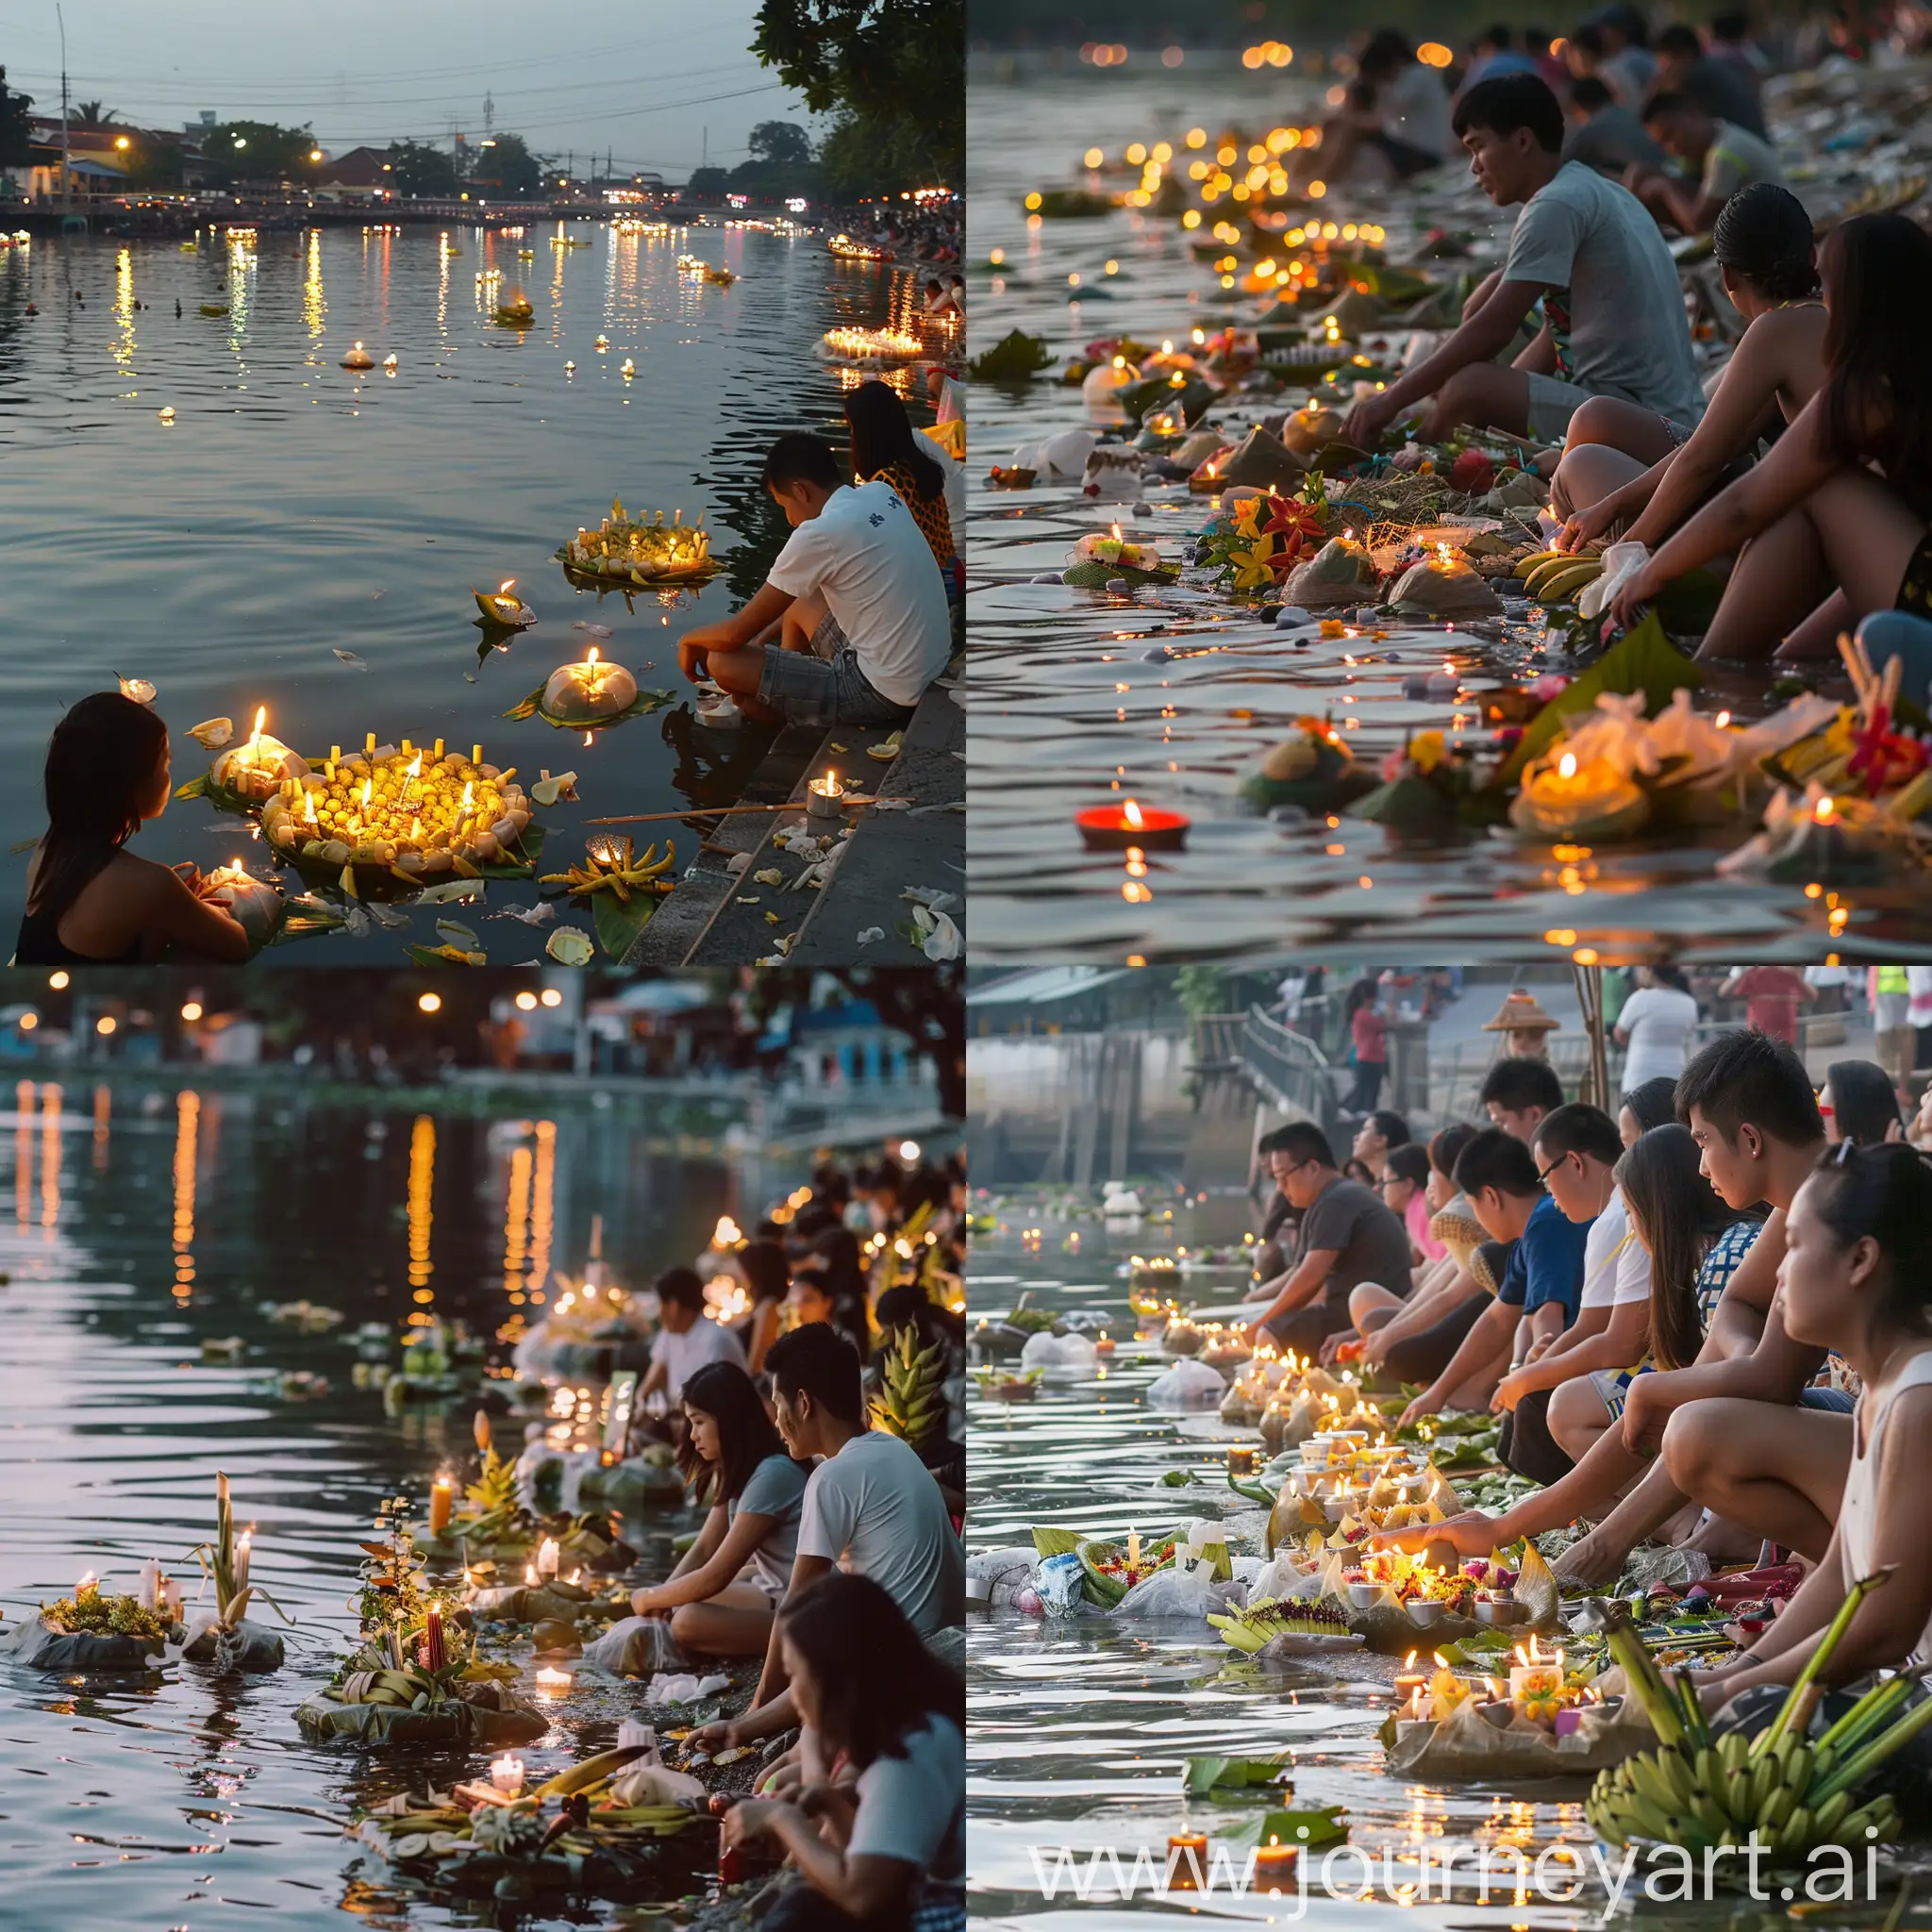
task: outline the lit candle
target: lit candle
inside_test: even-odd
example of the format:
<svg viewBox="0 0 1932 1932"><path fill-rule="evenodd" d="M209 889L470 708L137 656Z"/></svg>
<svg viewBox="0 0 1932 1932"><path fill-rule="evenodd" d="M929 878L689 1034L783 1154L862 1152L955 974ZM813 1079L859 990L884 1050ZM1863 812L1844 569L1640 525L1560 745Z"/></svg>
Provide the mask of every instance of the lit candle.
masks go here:
<svg viewBox="0 0 1932 1932"><path fill-rule="evenodd" d="M452 1480L446 1476L439 1476L432 1484L429 1513L429 1531L432 1536L441 1536L448 1528L453 1514L454 1488Z"/></svg>
<svg viewBox="0 0 1932 1932"><path fill-rule="evenodd" d="M235 1552L235 1587L238 1591L247 1587L252 1545L252 1528L242 1532L237 1541Z"/></svg>
<svg viewBox="0 0 1932 1932"><path fill-rule="evenodd" d="M1086 847L1094 850L1174 850L1184 848L1191 821L1184 813L1160 808L1141 807L1135 799L1127 798L1119 805L1086 808L1076 813L1076 823Z"/></svg>
<svg viewBox="0 0 1932 1932"><path fill-rule="evenodd" d="M545 1538L540 1545L536 1566L539 1576L545 1579L554 1578L558 1569L559 1557L558 1544L555 1539Z"/></svg>
<svg viewBox="0 0 1932 1932"><path fill-rule="evenodd" d="M1115 1352L1116 1343L1103 1329L1095 1339L1094 1346L1098 1355L1109 1355Z"/></svg>
<svg viewBox="0 0 1932 1932"><path fill-rule="evenodd" d="M427 1609L424 1641L421 1655L422 1665L432 1674L441 1670L445 1661L445 1650L443 1618L440 1600L432 1600Z"/></svg>
<svg viewBox="0 0 1932 1932"><path fill-rule="evenodd" d="M841 817L843 807L843 792L835 772L828 770L824 777L810 780L808 789L808 813L810 817L827 819Z"/></svg>
<svg viewBox="0 0 1932 1932"><path fill-rule="evenodd" d="M536 1685L541 1694L553 1695L570 1689L573 1682L572 1674L551 1667L542 1667L536 1674Z"/></svg>
<svg viewBox="0 0 1932 1932"><path fill-rule="evenodd" d="M1228 1462L1229 1474L1238 1475L1251 1474L1254 1471L1256 1462L1256 1451L1250 1446L1238 1446L1230 1449Z"/></svg>
<svg viewBox="0 0 1932 1932"><path fill-rule="evenodd" d="M1127 1548L1127 1563L1130 1569L1138 1567L1140 1560L1140 1536L1138 1530L1129 1531Z"/></svg>
<svg viewBox="0 0 1932 1932"><path fill-rule="evenodd" d="M491 1760L491 1776L492 1785L498 1793L512 1800L521 1794L526 1774L522 1760L511 1754Z"/></svg>
<svg viewBox="0 0 1932 1932"><path fill-rule="evenodd" d="M1169 1836L1170 1890L1198 1890L1205 1880L1208 1837L1205 1832L1184 1832Z"/></svg>
<svg viewBox="0 0 1932 1932"><path fill-rule="evenodd" d="M1256 1850L1251 1889L1259 1892L1280 1893L1291 1890L1298 1853L1297 1846L1281 1844L1277 1837L1272 1834L1266 1843Z"/></svg>

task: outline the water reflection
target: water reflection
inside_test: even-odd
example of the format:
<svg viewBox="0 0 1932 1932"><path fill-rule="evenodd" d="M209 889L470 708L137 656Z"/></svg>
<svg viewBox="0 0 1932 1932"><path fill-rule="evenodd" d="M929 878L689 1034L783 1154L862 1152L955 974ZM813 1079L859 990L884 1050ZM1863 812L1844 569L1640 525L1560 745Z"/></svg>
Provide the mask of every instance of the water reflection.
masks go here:
<svg viewBox="0 0 1932 1932"><path fill-rule="evenodd" d="M0 1367L0 1589L8 1627L92 1568L111 1588L132 1589L141 1561L158 1556L193 1597L199 1574L187 1554L211 1528L215 1469L233 1478L238 1523L257 1526L252 1575L291 1617L287 1667L270 1677L218 1681L194 1665L131 1681L51 1679L4 1667L10 1702L0 1766L8 1926L165 1926L323 1925L353 1913L401 1928L475 1921L409 1898L355 1865L339 1827L350 1805L476 1766L460 1759L359 1758L305 1743L291 1715L348 1637L357 1545L384 1496L423 1492L435 1467L467 1448L471 1402L416 1404L391 1422L377 1394L353 1388L351 1331L363 1321L398 1324L425 1306L491 1334L508 1313L504 1246L515 1219L526 1293L553 1263L580 1273L601 1229L614 1277L633 1283L700 1249L738 1187L722 1162L676 1151L718 1133L723 1118L708 1102L550 1106L541 1119L503 1119L467 1100L401 1109L367 1091L225 1084L212 1074L189 1090L156 1075L68 1085L23 1078L0 1161L12 1158L15 1222L0 1225L0 1301L9 1330ZM609 1742L632 1694L583 1687L552 1703L553 1730L524 1755L544 1768ZM302 1299L342 1309L342 1327L308 1337L266 1320L258 1305ZM679 1516L626 1525L662 1573ZM300 1403L282 1399L280 1373L298 1366L327 1377L329 1392ZM242 1361L204 1358L200 1343L235 1335L248 1350ZM67 1137L84 1137L93 1158L64 1161ZM591 1911L585 1924L631 1924L635 1915Z"/></svg>

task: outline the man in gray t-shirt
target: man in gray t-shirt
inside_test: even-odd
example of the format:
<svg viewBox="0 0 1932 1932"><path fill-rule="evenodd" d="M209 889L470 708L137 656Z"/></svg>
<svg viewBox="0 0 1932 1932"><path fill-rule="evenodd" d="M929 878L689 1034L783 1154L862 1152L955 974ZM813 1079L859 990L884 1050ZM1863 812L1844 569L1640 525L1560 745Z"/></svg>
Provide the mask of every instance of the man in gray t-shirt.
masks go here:
<svg viewBox="0 0 1932 1932"><path fill-rule="evenodd" d="M1497 206L1520 206L1507 261L1472 298L1460 328L1417 367L1352 408L1343 428L1345 441L1371 450L1401 411L1428 397L1435 403L1420 435L1438 442L1459 425L1492 426L1545 443L1561 442L1574 408L1594 395L1634 402L1685 430L1696 425L1704 407L1676 268L1654 222L1631 194L1581 164L1562 161L1563 114L1553 92L1538 75L1517 74L1484 81L1466 92L1454 120L1475 178ZM1507 367L1496 361L1539 304L1543 321L1535 340Z"/></svg>
<svg viewBox="0 0 1932 1932"><path fill-rule="evenodd" d="M1712 116L1703 106L1682 93L1656 94L1644 108L1644 123L1668 153L1685 165L1689 178L1634 167L1626 177L1627 185L1657 220L1690 235L1708 232L1726 201L1742 188L1760 181L1786 188L1789 184L1775 151L1767 141L1744 127Z"/></svg>

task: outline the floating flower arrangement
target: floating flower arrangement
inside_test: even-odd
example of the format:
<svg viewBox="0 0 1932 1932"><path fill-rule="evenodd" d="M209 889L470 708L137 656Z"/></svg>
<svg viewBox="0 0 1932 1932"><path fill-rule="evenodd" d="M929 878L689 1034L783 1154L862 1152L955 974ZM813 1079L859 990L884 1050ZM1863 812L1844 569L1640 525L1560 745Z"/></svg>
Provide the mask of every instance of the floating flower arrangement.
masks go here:
<svg viewBox="0 0 1932 1932"><path fill-rule="evenodd" d="M896 258L891 249L858 242L841 232L828 239L826 245L829 253L841 259L889 264Z"/></svg>
<svg viewBox="0 0 1932 1932"><path fill-rule="evenodd" d="M633 518L615 498L609 513L594 530L583 527L555 554L572 580L615 587L700 583L717 573L720 566L712 558L702 513L691 525L685 525L679 508L667 525L661 509L647 521L641 512Z"/></svg>
<svg viewBox="0 0 1932 1932"><path fill-rule="evenodd" d="M843 325L826 331L822 339L821 354L829 359L859 362L917 358L925 353L925 344L919 335L887 327L870 328Z"/></svg>

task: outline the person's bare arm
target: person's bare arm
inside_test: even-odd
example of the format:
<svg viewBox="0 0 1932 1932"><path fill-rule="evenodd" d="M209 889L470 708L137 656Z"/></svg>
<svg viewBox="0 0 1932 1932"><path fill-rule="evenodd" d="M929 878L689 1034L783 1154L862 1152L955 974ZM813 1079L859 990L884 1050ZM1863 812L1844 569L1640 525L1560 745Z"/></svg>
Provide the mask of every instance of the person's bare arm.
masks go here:
<svg viewBox="0 0 1932 1932"><path fill-rule="evenodd" d="M678 644L680 666L687 677L695 677L694 662L697 656L709 649L736 650L753 641L769 626L777 622L795 600L792 595L765 583L746 605L733 615L685 633Z"/></svg>
<svg viewBox="0 0 1932 1932"><path fill-rule="evenodd" d="M778 1622L774 1619L766 1659L752 1703L752 1714L785 1689L789 1682L782 1660ZM795 1557L785 1601L795 1601L803 1591L833 1568L832 1558L799 1554Z"/></svg>
<svg viewBox="0 0 1932 1932"><path fill-rule="evenodd" d="M1285 1277L1270 1304L1251 1325L1261 1325L1284 1313L1311 1303L1322 1291L1340 1250L1315 1249L1308 1252L1291 1273Z"/></svg>
<svg viewBox="0 0 1932 1932"><path fill-rule="evenodd" d="M632 1600L634 1613L643 1615L709 1599L732 1582L776 1524L778 1518L741 1510L698 1566L675 1572L662 1584L635 1591ZM711 1512L714 1518L724 1516L722 1507Z"/></svg>
<svg viewBox="0 0 1932 1932"><path fill-rule="evenodd" d="M1554 375L1558 367L1558 358L1554 337L1546 324L1512 360L1512 368L1527 373Z"/></svg>
<svg viewBox="0 0 1932 1932"><path fill-rule="evenodd" d="M1440 1377L1407 1407L1398 1425L1405 1426L1440 1410L1450 1392L1502 1352L1520 1315L1516 1307L1492 1300L1477 1318Z"/></svg>
<svg viewBox="0 0 1932 1932"><path fill-rule="evenodd" d="M771 1837L783 1846L808 1884L855 1921L879 1924L908 1921L917 1868L905 1860L873 1855L846 1856L822 1837L815 1823L799 1807L783 1801L754 1799L742 1801L724 1816L722 1835L726 1845L735 1847L758 1837Z"/></svg>
<svg viewBox="0 0 1932 1932"><path fill-rule="evenodd" d="M199 897L180 876L165 866L144 865L142 879L148 913L142 924L144 931L161 939L172 950L225 964L245 963L251 946L245 928L220 905Z"/></svg>
<svg viewBox="0 0 1932 1932"><path fill-rule="evenodd" d="M1496 1393L1499 1406L1513 1408L1524 1395L1599 1370L1626 1368L1642 1359L1648 1343L1649 1313L1647 1301L1638 1300L1614 1305L1596 1331L1567 1347L1568 1333L1533 1362L1505 1377ZM1602 1317L1604 1309L1587 1311Z"/></svg>

